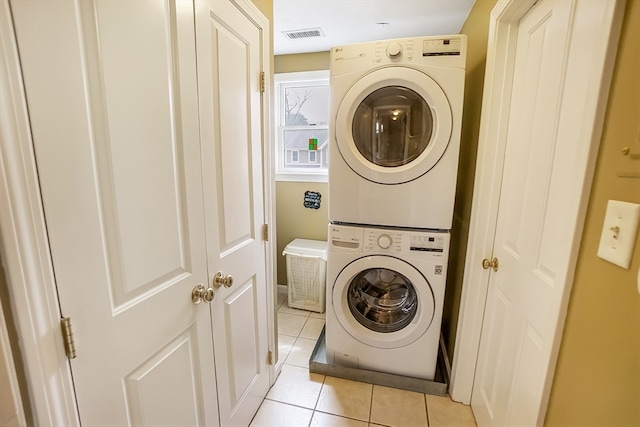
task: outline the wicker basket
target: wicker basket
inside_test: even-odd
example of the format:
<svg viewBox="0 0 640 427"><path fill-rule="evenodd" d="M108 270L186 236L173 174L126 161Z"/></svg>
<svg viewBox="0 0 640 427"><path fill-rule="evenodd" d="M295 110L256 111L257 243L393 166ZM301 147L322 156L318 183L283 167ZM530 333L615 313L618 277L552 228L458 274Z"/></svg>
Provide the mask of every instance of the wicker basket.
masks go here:
<svg viewBox="0 0 640 427"><path fill-rule="evenodd" d="M326 263L327 243L323 241L300 239L295 239L285 247L283 253L286 257L288 288L288 307L318 312L325 312L326 276Z"/></svg>

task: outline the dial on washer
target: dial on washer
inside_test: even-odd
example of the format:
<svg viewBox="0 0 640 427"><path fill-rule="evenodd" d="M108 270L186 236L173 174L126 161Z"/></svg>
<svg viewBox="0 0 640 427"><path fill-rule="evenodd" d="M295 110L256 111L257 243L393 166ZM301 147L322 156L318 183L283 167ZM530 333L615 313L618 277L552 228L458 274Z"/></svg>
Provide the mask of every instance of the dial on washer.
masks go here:
<svg viewBox="0 0 640 427"><path fill-rule="evenodd" d="M392 244L393 240L391 236L387 234L383 234L378 237L377 242L380 248L384 249L388 249Z"/></svg>

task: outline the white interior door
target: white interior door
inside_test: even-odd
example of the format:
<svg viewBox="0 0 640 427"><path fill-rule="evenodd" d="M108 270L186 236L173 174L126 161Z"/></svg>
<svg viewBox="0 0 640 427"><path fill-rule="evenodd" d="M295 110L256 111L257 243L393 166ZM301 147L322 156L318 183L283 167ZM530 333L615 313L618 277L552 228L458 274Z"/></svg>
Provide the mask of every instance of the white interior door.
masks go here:
<svg viewBox="0 0 640 427"><path fill-rule="evenodd" d="M268 390L269 385L267 319L266 242L263 238L264 213L262 159L261 93L260 88L262 65L262 26L258 20L261 16L249 1L206 0L196 2L197 12L196 28L198 52L198 74L203 162L209 276L210 284L218 272L233 279L217 289L212 306L216 365L219 395L221 425L248 425Z"/></svg>
<svg viewBox="0 0 640 427"><path fill-rule="evenodd" d="M62 313L72 319L78 356L71 362L80 418L83 425L218 425L210 313L205 304L193 305L191 291L199 283L207 283L207 268L198 119L193 3L177 1L15 1L11 2L22 66L44 207Z"/></svg>
<svg viewBox="0 0 640 427"><path fill-rule="evenodd" d="M504 164L493 250L493 255L498 261L498 270L491 273L471 403L479 426L534 426L543 423L558 342L557 335L561 329L575 259L574 238L579 220L590 139L579 132L588 86L581 87L584 63L572 59L589 52L571 30L595 25L603 15L600 10L602 2L585 2L540 0L519 20L511 97L512 101L508 118ZM576 23L577 14L588 19Z"/></svg>

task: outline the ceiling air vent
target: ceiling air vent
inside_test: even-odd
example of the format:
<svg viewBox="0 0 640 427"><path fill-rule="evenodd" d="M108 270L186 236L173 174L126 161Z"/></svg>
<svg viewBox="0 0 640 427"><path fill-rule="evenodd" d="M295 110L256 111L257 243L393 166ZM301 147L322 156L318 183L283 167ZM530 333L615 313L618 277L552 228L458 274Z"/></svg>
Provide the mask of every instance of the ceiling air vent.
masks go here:
<svg viewBox="0 0 640 427"><path fill-rule="evenodd" d="M325 35L320 28L314 28L310 29L297 30L287 31L282 32L290 39L300 39L305 38L322 37Z"/></svg>

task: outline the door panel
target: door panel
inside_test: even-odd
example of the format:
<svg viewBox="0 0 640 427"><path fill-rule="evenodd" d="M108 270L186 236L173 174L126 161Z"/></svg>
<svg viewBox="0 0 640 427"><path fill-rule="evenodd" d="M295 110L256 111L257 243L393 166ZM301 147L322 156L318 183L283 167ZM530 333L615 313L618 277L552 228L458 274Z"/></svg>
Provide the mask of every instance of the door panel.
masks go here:
<svg viewBox="0 0 640 427"><path fill-rule="evenodd" d="M214 82L220 97L225 103L214 113L220 134L216 142L219 151L218 174L220 183L218 187L219 207L219 227L221 231L221 250L225 251L234 246L255 237L252 233L253 225L251 160L249 144L251 140L247 126L250 121L248 82L258 77L249 75L251 71L248 67L248 47L240 34L235 34L220 22L214 21L212 31L215 35L213 55L223 59L216 64L218 73ZM254 142L259 144L260 140Z"/></svg>
<svg viewBox="0 0 640 427"><path fill-rule="evenodd" d="M47 226L62 312L72 319L78 355L71 363L82 425L218 425L210 316L208 308L191 303L191 292L195 285L207 281L195 64L195 47L192 4L169 1L121 2L17 1L12 3Z"/></svg>
<svg viewBox="0 0 640 427"><path fill-rule="evenodd" d="M254 275L248 281L234 285L239 287L236 291L225 298L224 305L225 319L227 319L230 336L228 352L230 365L233 365L233 375L230 379L230 386L229 395L232 396L234 402L240 401L243 393L251 384L260 367L260 355L257 350L260 349L250 340L258 335L258 325L251 321L247 322L247 317L252 320L257 318L257 303L254 293L256 287Z"/></svg>
<svg viewBox="0 0 640 427"><path fill-rule="evenodd" d="M97 181L100 187L98 194L108 251L110 276L116 280L110 282L115 311L130 305L143 294L152 294L178 279L189 271L189 244L185 182L183 178L186 166L180 157L185 148L180 125L181 106L177 71L172 64L173 52L172 40L177 36L172 22L175 18L175 5L158 3L158 7L150 8L143 3L135 2L125 7L119 2L81 2L82 30L85 37L85 53L89 59L87 66L91 73L89 81L92 129L96 152Z"/></svg>
<svg viewBox="0 0 640 427"><path fill-rule="evenodd" d="M205 209L207 236L209 280L213 282L215 273L220 272L233 277L232 287L218 287L211 309L213 320L216 367L219 393L220 417L222 425L248 425L269 388L267 324L266 244L261 237L264 215L262 161L261 100L260 87L262 30L241 7L242 3L215 0L197 2L196 34L198 50L198 75L201 137L203 141L203 158ZM209 165L216 165L215 171Z"/></svg>
<svg viewBox="0 0 640 427"><path fill-rule="evenodd" d="M131 412L131 424L142 426L167 425L200 425L202 416L199 409L204 406L199 393L201 379L196 376L175 375L187 369L197 373L200 369L197 359L193 356L197 353L194 345L197 341L195 328L190 328L151 357L140 365L124 379L124 385L128 408ZM158 398L157 390L163 390L162 397ZM167 401L173 401L173 405L163 405ZM175 411L176 406L183 409L179 411ZM198 396L194 401L193 396Z"/></svg>

